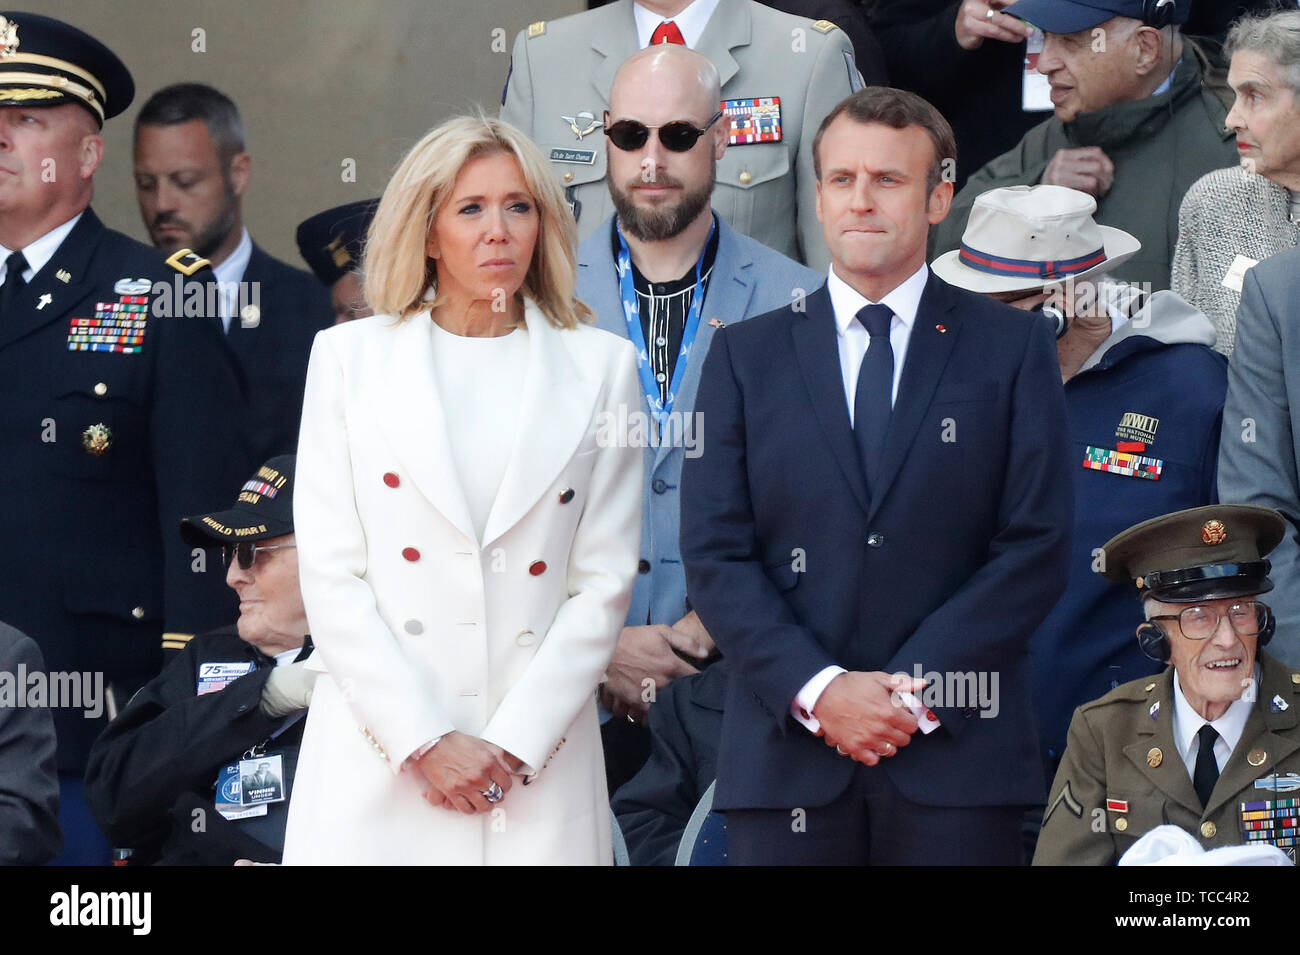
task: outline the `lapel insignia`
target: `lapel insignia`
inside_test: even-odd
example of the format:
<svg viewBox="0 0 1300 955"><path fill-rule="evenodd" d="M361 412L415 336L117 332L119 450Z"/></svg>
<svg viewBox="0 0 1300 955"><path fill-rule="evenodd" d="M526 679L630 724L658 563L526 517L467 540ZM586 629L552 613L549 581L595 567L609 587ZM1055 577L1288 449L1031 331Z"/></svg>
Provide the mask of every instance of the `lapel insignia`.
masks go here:
<svg viewBox="0 0 1300 955"><path fill-rule="evenodd" d="M1153 703L1149 709L1150 718L1153 720L1157 719L1160 707L1160 701L1158 700Z"/></svg>
<svg viewBox="0 0 1300 955"><path fill-rule="evenodd" d="M1267 754L1265 750L1257 748L1250 751L1247 757L1247 761L1252 767L1257 767L1263 764L1267 759Z"/></svg>
<svg viewBox="0 0 1300 955"><path fill-rule="evenodd" d="M1086 449L1083 467L1104 472L1152 480L1159 480L1163 469L1163 460L1122 451L1097 447L1089 445Z"/></svg>
<svg viewBox="0 0 1300 955"><path fill-rule="evenodd" d="M1254 788L1278 792L1287 792L1300 789L1300 774L1293 773L1279 774L1276 773L1254 780Z"/></svg>
<svg viewBox="0 0 1300 955"><path fill-rule="evenodd" d="M780 96L734 99L726 99L721 102L721 108L728 123L728 141L731 146L759 143L782 142Z"/></svg>
<svg viewBox="0 0 1300 955"><path fill-rule="evenodd" d="M1282 798L1281 799L1244 802L1240 804L1240 815L1243 833L1247 844L1267 843L1282 848L1297 846L1297 838L1300 834L1300 798Z"/></svg>
<svg viewBox="0 0 1300 955"><path fill-rule="evenodd" d="M1115 432L1115 437L1125 443L1141 445L1133 450L1140 453L1154 442L1160 419L1151 416L1133 412L1125 412Z"/></svg>
<svg viewBox="0 0 1300 955"><path fill-rule="evenodd" d="M71 274L65 269L59 269L56 274L56 278L65 284L71 282Z"/></svg>
<svg viewBox="0 0 1300 955"><path fill-rule="evenodd" d="M43 310L46 305L51 304L52 300L52 295L48 292L42 294L39 299L39 302L37 306L37 310Z"/></svg>
<svg viewBox="0 0 1300 955"><path fill-rule="evenodd" d="M945 325L941 324L937 324L935 327L937 331L938 331L942 334L946 334L947 330Z"/></svg>
<svg viewBox="0 0 1300 955"><path fill-rule="evenodd" d="M83 448L90 454L96 456L101 456L107 453L112 443L112 432L103 422L88 426L82 433Z"/></svg>
<svg viewBox="0 0 1300 955"><path fill-rule="evenodd" d="M240 312L240 323L242 328L255 328L259 326L260 322L260 307L254 304L248 304L243 306Z"/></svg>
<svg viewBox="0 0 1300 955"><path fill-rule="evenodd" d="M1156 747L1152 747L1146 755L1146 761L1149 767L1156 768L1160 766L1163 760L1163 754L1160 748Z"/></svg>
<svg viewBox="0 0 1300 955"><path fill-rule="evenodd" d="M1279 695L1275 695L1272 699L1270 709L1275 713L1284 711L1289 708L1289 704Z"/></svg>
<svg viewBox="0 0 1300 955"><path fill-rule="evenodd" d="M149 293L152 289L152 282L146 279L139 279L123 278L116 281L114 285L114 294L121 296L137 296Z"/></svg>
<svg viewBox="0 0 1300 955"><path fill-rule="evenodd" d="M561 116L562 120L566 122L571 130L580 141L587 135L603 127L603 122L596 119L590 110L578 111L577 116Z"/></svg>
<svg viewBox="0 0 1300 955"><path fill-rule="evenodd" d="M726 327L725 322L717 318L713 318L708 321L708 325L716 329L720 329Z"/></svg>

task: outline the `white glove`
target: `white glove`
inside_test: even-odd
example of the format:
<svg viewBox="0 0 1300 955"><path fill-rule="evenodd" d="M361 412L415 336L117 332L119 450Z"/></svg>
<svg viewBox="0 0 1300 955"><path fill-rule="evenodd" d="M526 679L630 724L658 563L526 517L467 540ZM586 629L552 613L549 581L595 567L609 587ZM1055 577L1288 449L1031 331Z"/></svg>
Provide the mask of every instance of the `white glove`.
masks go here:
<svg viewBox="0 0 1300 955"><path fill-rule="evenodd" d="M279 718L309 706L318 671L307 668L305 660L274 668L262 690L260 709L269 718Z"/></svg>

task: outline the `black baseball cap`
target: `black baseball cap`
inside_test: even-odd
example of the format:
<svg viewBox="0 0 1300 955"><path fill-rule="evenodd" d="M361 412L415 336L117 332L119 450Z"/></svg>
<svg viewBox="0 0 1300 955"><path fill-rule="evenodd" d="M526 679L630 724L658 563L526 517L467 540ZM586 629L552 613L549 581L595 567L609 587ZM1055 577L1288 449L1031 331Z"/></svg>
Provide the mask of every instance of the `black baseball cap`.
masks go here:
<svg viewBox="0 0 1300 955"><path fill-rule="evenodd" d="M282 455L270 459L243 485L233 507L227 510L182 518L180 528L183 539L192 546L206 547L267 539L293 533L292 495L294 480L295 455Z"/></svg>

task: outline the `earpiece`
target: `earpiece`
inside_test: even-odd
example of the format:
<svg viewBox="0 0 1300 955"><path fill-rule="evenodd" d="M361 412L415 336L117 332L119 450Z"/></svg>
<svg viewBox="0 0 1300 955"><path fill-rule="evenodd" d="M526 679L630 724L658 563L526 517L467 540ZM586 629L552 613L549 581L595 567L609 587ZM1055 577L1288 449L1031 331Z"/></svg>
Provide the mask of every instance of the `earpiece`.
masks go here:
<svg viewBox="0 0 1300 955"><path fill-rule="evenodd" d="M1175 13L1175 0L1144 0L1142 14L1143 23L1154 28L1161 29L1171 24Z"/></svg>
<svg viewBox="0 0 1300 955"><path fill-rule="evenodd" d="M1153 660L1163 664L1169 661L1171 653L1167 638L1159 626L1148 621L1138 626L1136 632L1139 646L1144 655Z"/></svg>

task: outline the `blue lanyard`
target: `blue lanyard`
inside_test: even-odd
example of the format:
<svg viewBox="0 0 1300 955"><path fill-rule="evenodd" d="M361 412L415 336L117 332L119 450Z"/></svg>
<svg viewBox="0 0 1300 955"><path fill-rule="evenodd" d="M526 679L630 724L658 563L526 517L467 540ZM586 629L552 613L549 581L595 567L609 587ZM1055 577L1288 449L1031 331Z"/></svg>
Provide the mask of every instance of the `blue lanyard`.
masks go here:
<svg viewBox="0 0 1300 955"><path fill-rule="evenodd" d="M617 263L624 314L630 341L636 346L638 369L648 405L661 427L670 414L685 371L691 347L698 331L703 295L701 278L704 261L716 227L716 221L711 223L710 232L696 266L696 282L684 328L681 345L666 400L661 398L660 389L649 360L648 349L639 318L639 304L633 283L632 268L628 247L616 220L619 248Z"/></svg>

